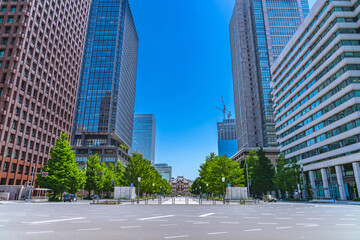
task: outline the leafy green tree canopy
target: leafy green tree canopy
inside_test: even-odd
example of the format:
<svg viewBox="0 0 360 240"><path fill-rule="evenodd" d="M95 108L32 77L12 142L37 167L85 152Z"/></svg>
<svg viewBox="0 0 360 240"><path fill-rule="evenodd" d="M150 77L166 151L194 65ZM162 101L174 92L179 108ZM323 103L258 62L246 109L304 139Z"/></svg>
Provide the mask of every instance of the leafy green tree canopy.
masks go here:
<svg viewBox="0 0 360 240"><path fill-rule="evenodd" d="M61 133L55 144L51 149L50 154L50 158L45 166L41 167L43 172L48 172L48 177L42 177L40 173L37 176L37 183L40 187L52 189L53 191L54 197L66 191L73 193L77 191L82 188L85 182L85 177L83 171L78 169L78 165L75 161L75 155L70 144L68 140L68 134L64 133Z"/></svg>

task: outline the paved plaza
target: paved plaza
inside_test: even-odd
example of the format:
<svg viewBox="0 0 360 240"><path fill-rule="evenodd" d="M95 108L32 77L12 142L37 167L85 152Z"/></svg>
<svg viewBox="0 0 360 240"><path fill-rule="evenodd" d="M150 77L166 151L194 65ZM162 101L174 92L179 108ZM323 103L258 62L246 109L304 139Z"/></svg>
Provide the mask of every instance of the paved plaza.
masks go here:
<svg viewBox="0 0 360 240"><path fill-rule="evenodd" d="M76 203L30 203L0 204L0 239L20 240L25 239L102 239L133 239L137 240L168 239L287 239L322 239L331 240L360 239L360 206L348 205L288 203L266 203L242 205L238 204L224 205L219 202L215 205L205 200L203 205L196 204L197 199L190 199L188 205L180 204L186 200L179 198L177 204L173 205L170 199L165 199L165 204L133 205L126 203L119 205L102 205L92 204L88 201L80 201Z"/></svg>

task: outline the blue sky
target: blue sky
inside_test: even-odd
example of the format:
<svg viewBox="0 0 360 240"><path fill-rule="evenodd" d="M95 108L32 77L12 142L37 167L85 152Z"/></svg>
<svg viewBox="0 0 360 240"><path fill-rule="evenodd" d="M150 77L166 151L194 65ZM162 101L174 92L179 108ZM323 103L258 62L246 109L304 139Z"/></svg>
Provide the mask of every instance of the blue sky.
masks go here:
<svg viewBox="0 0 360 240"><path fill-rule="evenodd" d="M135 113L154 113L157 122L155 163L167 163L173 167L173 177L181 175L194 180L198 175L199 165L205 161L205 157L212 152L217 153L217 135L216 122L222 120L222 114L215 106L221 106L221 96L224 96L225 103L232 112L234 108L232 82L231 64L228 26L235 0L183 0L179 1L163 0L154 1L144 0L130 0L130 2L140 40Z"/></svg>

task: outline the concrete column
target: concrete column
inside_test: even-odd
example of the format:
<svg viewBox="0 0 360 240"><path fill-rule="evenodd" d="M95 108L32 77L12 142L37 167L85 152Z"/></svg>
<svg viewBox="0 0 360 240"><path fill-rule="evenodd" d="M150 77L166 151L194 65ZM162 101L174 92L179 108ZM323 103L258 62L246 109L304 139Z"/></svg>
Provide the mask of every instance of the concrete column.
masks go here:
<svg viewBox="0 0 360 240"><path fill-rule="evenodd" d="M337 182L340 194L340 199L343 200L347 200L344 186L343 176L341 166L335 166L336 174L337 178Z"/></svg>
<svg viewBox="0 0 360 240"><path fill-rule="evenodd" d="M358 192L358 196L356 197L360 197L360 167L359 162L353 162L352 164L355 178L357 190Z"/></svg>
<svg viewBox="0 0 360 240"><path fill-rule="evenodd" d="M309 171L309 176L311 188L314 190L313 193L313 197L316 198L317 198L316 184L315 183L314 171Z"/></svg>
<svg viewBox="0 0 360 240"><path fill-rule="evenodd" d="M325 188L324 192L325 198L330 198L330 194L328 180L327 171L324 167L322 170L321 168L322 179L323 183L323 187Z"/></svg>

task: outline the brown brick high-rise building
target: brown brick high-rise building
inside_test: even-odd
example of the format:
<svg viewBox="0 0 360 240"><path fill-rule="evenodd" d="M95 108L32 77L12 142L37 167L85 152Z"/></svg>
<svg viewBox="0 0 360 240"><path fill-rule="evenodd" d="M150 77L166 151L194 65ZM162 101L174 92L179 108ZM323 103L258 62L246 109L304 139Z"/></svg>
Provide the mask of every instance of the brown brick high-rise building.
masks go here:
<svg viewBox="0 0 360 240"><path fill-rule="evenodd" d="M41 167L49 158L49 151L61 131L71 134L84 44L90 4L91 0L1 0L0 5L0 185L22 185L31 180L31 169L35 166L38 173Z"/></svg>

